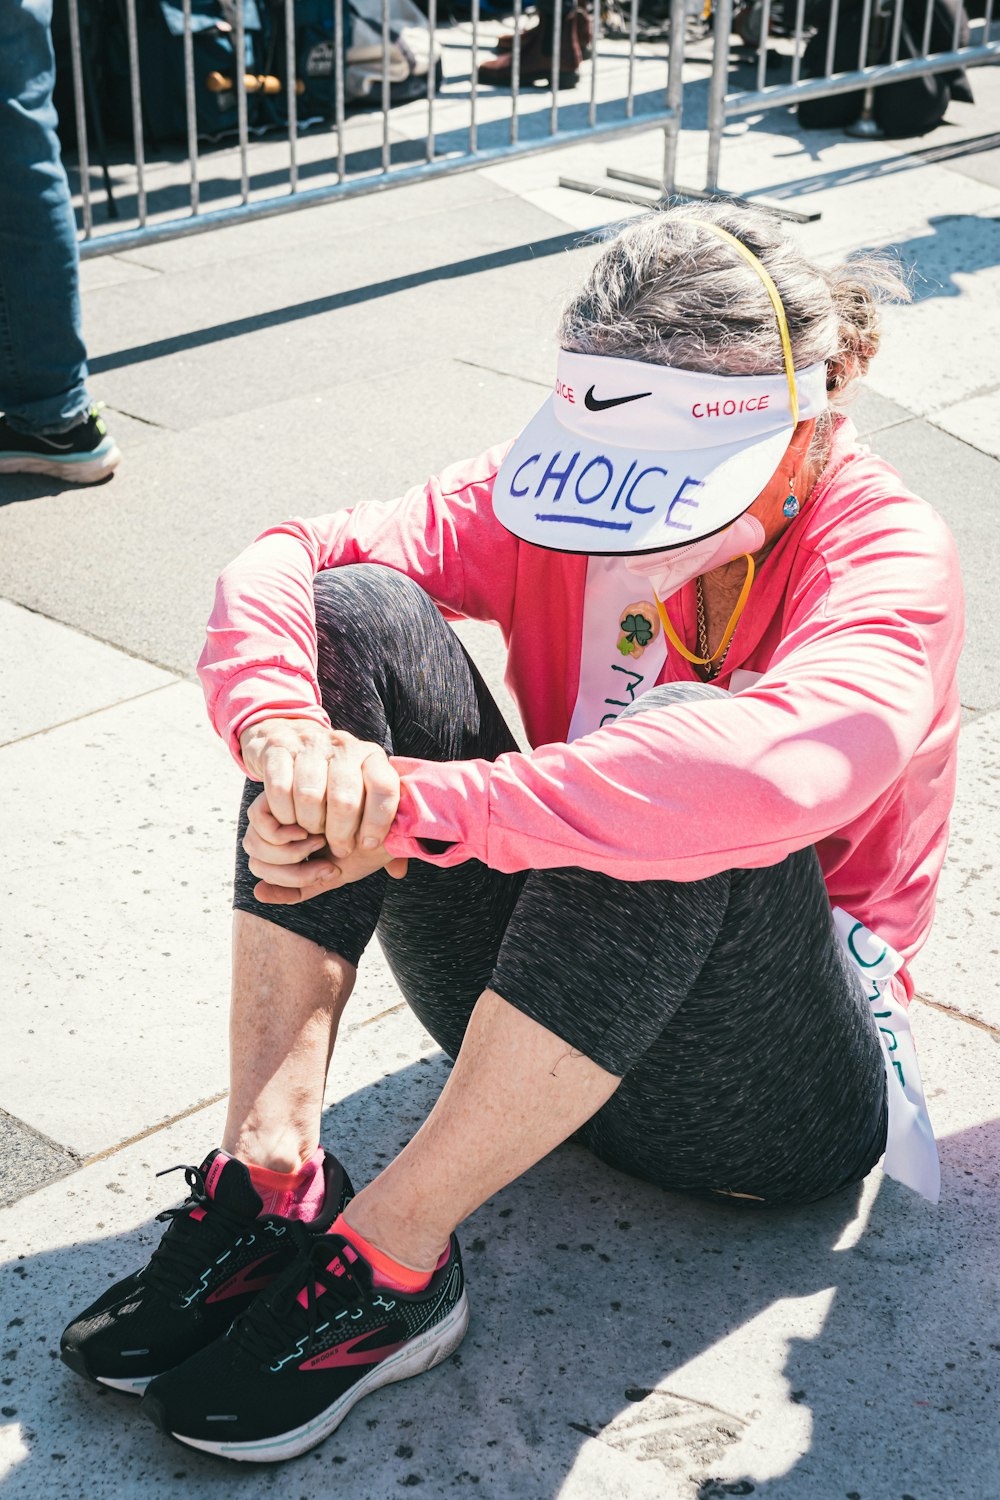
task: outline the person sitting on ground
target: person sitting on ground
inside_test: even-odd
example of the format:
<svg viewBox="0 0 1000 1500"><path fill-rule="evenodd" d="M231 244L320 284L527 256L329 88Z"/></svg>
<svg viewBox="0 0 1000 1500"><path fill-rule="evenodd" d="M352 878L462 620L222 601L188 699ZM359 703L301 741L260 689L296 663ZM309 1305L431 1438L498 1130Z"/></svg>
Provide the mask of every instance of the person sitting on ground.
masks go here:
<svg viewBox="0 0 1000 1500"><path fill-rule="evenodd" d="M234 1459L275 1460L303 1452L332 1431L361 1396L445 1359L464 1337L469 1312L456 1229L469 1214L571 1136L604 1163L670 1190L739 1205L804 1205L860 1182L876 1164L933 1198L938 1169L906 1017L910 962L929 932L954 788L962 611L956 552L943 521L862 445L839 407L879 345L878 300L904 290L892 261L869 256L828 271L808 261L778 219L752 206L698 204L640 218L611 240L564 314L555 390L519 437L401 497L269 529L222 574L200 669L213 722L247 775L236 874L231 1094L222 1146L186 1174L191 1190L146 1268L109 1290L66 1329L62 1356L77 1372L143 1395L142 1410L183 1443ZM405 999L455 1065L427 1120L395 1159L355 1196L340 1162L318 1142L330 1051L363 954L376 931ZM507 642L508 677L534 748L521 752L447 618L494 621Z"/></svg>

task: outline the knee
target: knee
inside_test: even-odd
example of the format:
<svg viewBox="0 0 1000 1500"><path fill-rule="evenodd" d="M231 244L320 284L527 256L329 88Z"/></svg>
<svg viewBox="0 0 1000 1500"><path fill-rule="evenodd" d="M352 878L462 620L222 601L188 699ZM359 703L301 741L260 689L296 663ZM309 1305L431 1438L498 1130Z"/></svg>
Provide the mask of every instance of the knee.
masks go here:
<svg viewBox="0 0 1000 1500"><path fill-rule="evenodd" d="M438 618L436 606L415 581L391 568L375 563L357 563L328 569L317 575L313 585L317 627L321 635L346 635L355 640L366 638L383 641L394 634L394 628L428 612Z"/></svg>
<svg viewBox="0 0 1000 1500"><path fill-rule="evenodd" d="M714 684L691 681L662 684L652 688L626 707L619 716L620 720L648 710L668 708L678 704L683 704L704 699L729 697L725 690Z"/></svg>

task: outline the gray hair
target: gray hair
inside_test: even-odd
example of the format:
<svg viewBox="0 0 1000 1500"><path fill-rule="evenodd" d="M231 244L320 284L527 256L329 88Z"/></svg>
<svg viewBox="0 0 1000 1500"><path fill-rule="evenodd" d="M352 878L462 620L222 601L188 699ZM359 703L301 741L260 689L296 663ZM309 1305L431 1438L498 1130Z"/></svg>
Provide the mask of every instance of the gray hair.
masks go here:
<svg viewBox="0 0 1000 1500"><path fill-rule="evenodd" d="M831 406L842 406L850 388L865 374L880 342L880 303L910 298L898 261L887 255L863 254L829 270L810 261L789 234L784 221L768 210L744 203L718 201L681 205L646 215L628 224L605 247L584 285L563 311L559 338L565 351L667 364L690 370L733 375L780 373L784 365L777 320L763 280L723 238L698 227L708 221L726 229L755 254L771 275L784 305L795 365L800 369L825 361ZM814 450L826 446L833 418L818 422Z"/></svg>

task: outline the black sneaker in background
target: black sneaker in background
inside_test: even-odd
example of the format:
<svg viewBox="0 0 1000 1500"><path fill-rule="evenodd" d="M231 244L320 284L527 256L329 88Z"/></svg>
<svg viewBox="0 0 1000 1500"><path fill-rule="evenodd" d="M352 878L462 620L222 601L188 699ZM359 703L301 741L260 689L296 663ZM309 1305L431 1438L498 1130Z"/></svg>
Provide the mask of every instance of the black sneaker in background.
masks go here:
<svg viewBox="0 0 1000 1500"><path fill-rule="evenodd" d="M455 1236L425 1291L409 1293L374 1286L371 1267L340 1234L310 1238L296 1263L217 1341L150 1385L139 1408L163 1431L187 1445L233 1460L276 1463L307 1451L333 1432L360 1399L382 1386L422 1372L447 1358L459 1345L467 1329L469 1313L459 1246Z"/></svg>
<svg viewBox="0 0 1000 1500"><path fill-rule="evenodd" d="M242 1162L214 1150L199 1168L184 1167L190 1194L184 1204L156 1216L170 1225L146 1266L110 1288L71 1322L61 1338L61 1359L78 1374L136 1395L155 1377L173 1368L219 1336L294 1259L298 1251L292 1220L261 1212L262 1203ZM324 1234L354 1193L346 1173L332 1153L324 1153L325 1196L321 1215L300 1227L304 1234Z"/></svg>
<svg viewBox="0 0 1000 1500"><path fill-rule="evenodd" d="M5 418L0 418L0 473L30 472L61 478L74 483L93 484L109 478L121 461L121 453L107 430L96 406L92 406L88 416L68 431L47 437L24 434L11 427Z"/></svg>

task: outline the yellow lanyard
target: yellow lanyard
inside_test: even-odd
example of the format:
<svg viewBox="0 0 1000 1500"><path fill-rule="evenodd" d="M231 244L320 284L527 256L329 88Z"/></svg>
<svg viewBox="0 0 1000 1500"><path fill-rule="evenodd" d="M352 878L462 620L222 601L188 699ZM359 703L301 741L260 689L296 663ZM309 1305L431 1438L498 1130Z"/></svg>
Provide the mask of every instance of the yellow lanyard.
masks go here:
<svg viewBox="0 0 1000 1500"><path fill-rule="evenodd" d="M768 294L777 318L788 387L793 428L798 424L799 405L790 337L784 308L775 283L762 263L740 240L717 224L707 221L698 221L704 228L730 242L761 279ZM737 602L716 652L709 657L703 658L691 652L679 639L670 621L663 603L654 590L654 598L666 637L683 658L694 665L706 666L718 660L725 654L748 599L755 572L753 557L744 553L747 563L747 573Z"/></svg>
<svg viewBox="0 0 1000 1500"><path fill-rule="evenodd" d="M666 637L683 658L695 665L706 666L718 660L725 654L747 601L754 578L755 568L753 557L749 554L744 554L748 565L746 575L738 600L725 630L720 644L715 653L708 657L703 658L693 653L680 641L669 619L664 605L654 590L654 597L660 618Z"/></svg>

